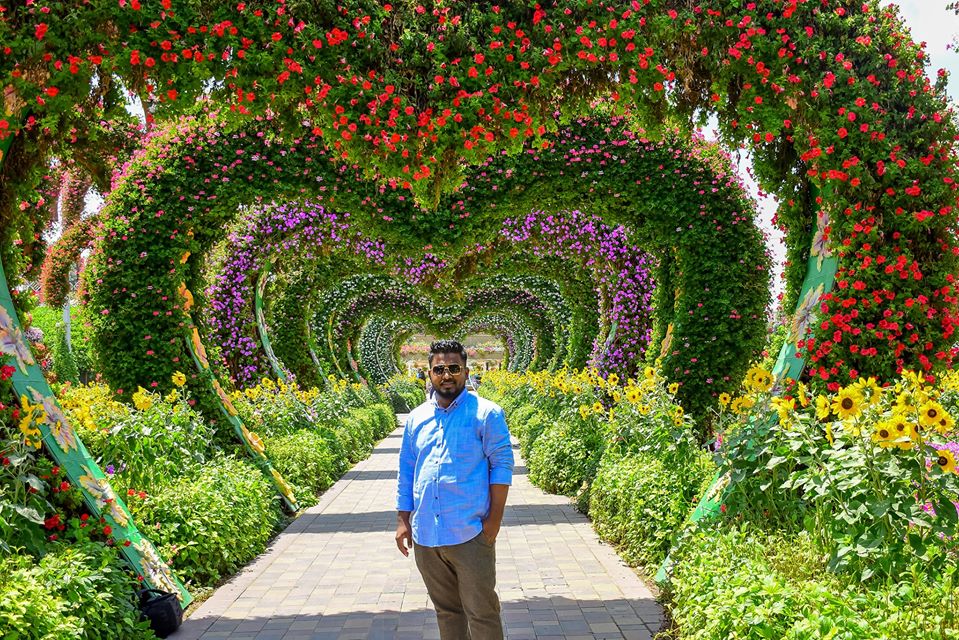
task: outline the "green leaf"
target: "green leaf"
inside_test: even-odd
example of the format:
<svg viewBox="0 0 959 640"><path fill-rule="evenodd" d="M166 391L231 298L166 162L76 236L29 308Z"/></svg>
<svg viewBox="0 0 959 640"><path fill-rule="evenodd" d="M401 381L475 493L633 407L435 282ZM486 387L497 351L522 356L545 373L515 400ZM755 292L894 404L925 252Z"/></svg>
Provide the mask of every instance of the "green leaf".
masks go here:
<svg viewBox="0 0 959 640"><path fill-rule="evenodd" d="M18 505L12 505L15 511L16 511L24 518L36 524L44 525L44 520L41 514L35 508Z"/></svg>
<svg viewBox="0 0 959 640"><path fill-rule="evenodd" d="M869 510L870 514L877 518L881 518L888 512L893 500L889 499L872 502L869 506Z"/></svg>

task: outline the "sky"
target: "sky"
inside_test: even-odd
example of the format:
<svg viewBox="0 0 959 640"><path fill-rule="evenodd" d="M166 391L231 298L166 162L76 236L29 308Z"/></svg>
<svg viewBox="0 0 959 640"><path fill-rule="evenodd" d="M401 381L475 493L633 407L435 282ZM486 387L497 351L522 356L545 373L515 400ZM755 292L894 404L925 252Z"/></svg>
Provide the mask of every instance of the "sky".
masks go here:
<svg viewBox="0 0 959 640"><path fill-rule="evenodd" d="M945 9L948 0L901 0L884 4L898 4L902 16L910 30L914 41L926 43L926 51L930 59L926 74L934 77L940 67L950 72L948 92L954 103L959 101L959 53L946 47L959 32L959 16ZM758 200L759 214L759 224L766 234L768 244L774 259L772 286L774 298L782 293L783 288L782 273L784 264L785 248L782 233L771 224L777 205L771 197L759 198L757 187L744 170L751 160L745 156L740 159L739 165L747 186Z"/></svg>

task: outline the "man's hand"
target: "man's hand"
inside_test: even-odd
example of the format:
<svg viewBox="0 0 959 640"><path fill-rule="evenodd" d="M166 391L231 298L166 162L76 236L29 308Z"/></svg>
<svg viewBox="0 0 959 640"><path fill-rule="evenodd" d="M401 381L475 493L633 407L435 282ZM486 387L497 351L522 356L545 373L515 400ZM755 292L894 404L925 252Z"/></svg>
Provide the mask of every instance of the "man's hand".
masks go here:
<svg viewBox="0 0 959 640"><path fill-rule="evenodd" d="M410 522L410 512L406 511L398 512L397 526L395 538L397 546L401 553L405 556L409 557L409 552L413 545L412 532Z"/></svg>
<svg viewBox="0 0 959 640"><path fill-rule="evenodd" d="M485 538L490 545L494 544L496 538L500 529L500 523L501 522L490 517L483 521L483 528L482 532Z"/></svg>

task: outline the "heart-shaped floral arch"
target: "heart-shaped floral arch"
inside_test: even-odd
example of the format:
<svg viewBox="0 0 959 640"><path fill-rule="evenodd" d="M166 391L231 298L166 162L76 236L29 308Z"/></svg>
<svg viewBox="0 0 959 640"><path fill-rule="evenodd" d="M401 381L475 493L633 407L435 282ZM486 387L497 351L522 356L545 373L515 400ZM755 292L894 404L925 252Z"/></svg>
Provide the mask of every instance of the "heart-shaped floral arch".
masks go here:
<svg viewBox="0 0 959 640"><path fill-rule="evenodd" d="M363 179L359 168L334 161L318 139L291 140L283 131L265 132L270 122L228 131L216 116L202 116L159 131L127 167L108 198L94 254L84 274L105 376L119 389L164 385L163 369L179 369L188 352L182 338L186 325L181 284L200 308L204 259L239 210L261 199L266 184L273 199L288 202L318 200L348 214L308 214L299 206L246 213L233 233L237 259L227 257L220 281L228 284L225 301L216 286L210 293L217 308L232 307L235 312L210 323L227 349L251 355L255 347L248 333L235 331L239 324L254 325L250 295L267 262L310 245L321 256L324 244L372 259L372 268L385 267L416 281L429 281L448 268L455 276L460 266L522 242L531 246L530 259L548 255L573 260L592 269L605 291L600 309L602 340L616 324L620 336L607 367L628 374L642 361L649 325L630 326L629 315L616 311L629 297L648 305L643 288L611 291L610 282L628 283L647 269L642 260L631 265L622 254L633 237L655 257L654 277L662 283L656 308L658 341L672 335L664 366L699 410L741 375L762 338L768 287L761 233L753 226L750 204L721 154L700 141L649 142L622 119L581 121L557 133L548 148L488 160L473 172L458 191L442 198L443 210L471 223L456 224L429 250L449 256L420 264L403 254L410 241L394 239L396 220L414 221L425 214L398 190ZM597 217L564 214L577 201L628 230L609 228ZM564 180L570 171L577 175L564 192L549 189L554 180ZM544 367L553 356L539 353L531 364ZM382 232L387 240L364 239L359 233ZM142 351L115 348L119 344L143 344Z"/></svg>

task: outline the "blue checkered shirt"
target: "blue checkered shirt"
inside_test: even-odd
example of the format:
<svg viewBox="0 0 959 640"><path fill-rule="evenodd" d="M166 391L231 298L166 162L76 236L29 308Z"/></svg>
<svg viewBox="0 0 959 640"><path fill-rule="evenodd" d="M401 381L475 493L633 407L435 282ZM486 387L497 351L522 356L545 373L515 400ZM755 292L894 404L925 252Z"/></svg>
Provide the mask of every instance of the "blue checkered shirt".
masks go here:
<svg viewBox="0 0 959 640"><path fill-rule="evenodd" d="M412 511L411 523L414 543L426 547L433 547L459 544L472 539L482 531L483 520L488 516L490 503L489 484L511 484L514 459L507 425L502 407L465 390L444 410L432 398L412 411L406 420L400 454L397 501L397 511Z"/></svg>

